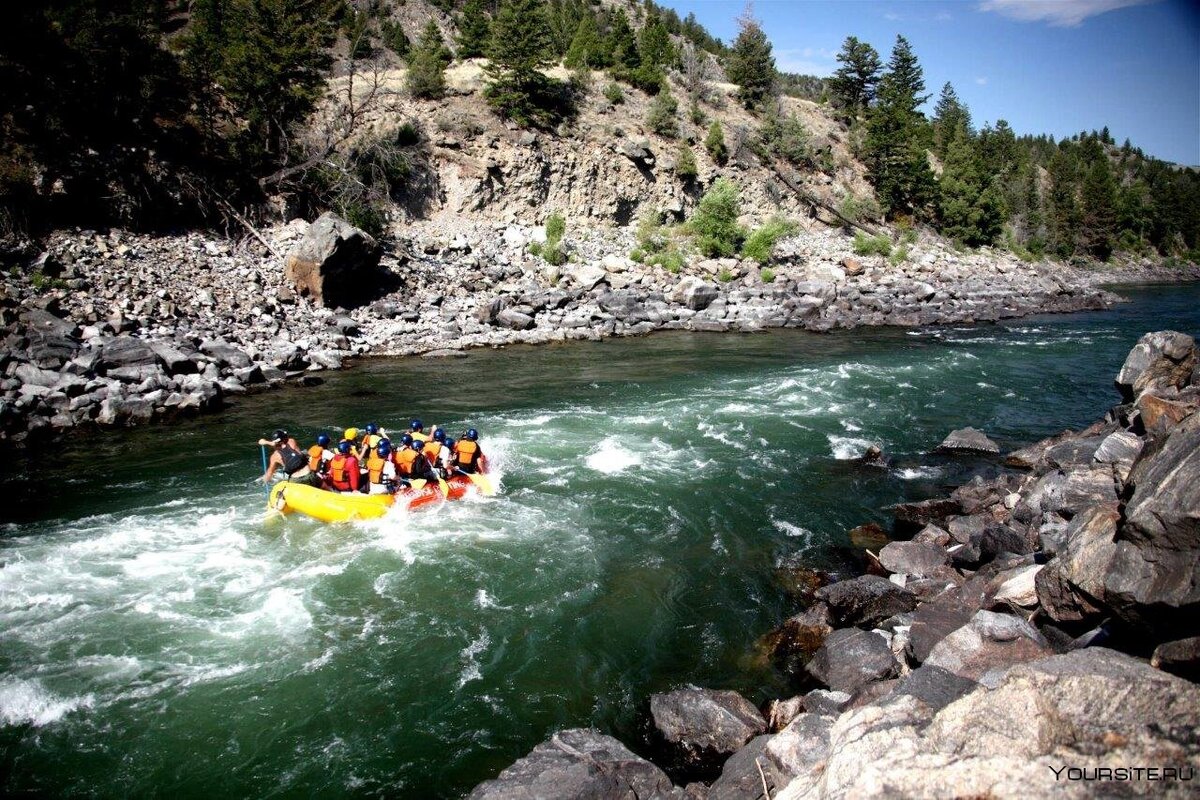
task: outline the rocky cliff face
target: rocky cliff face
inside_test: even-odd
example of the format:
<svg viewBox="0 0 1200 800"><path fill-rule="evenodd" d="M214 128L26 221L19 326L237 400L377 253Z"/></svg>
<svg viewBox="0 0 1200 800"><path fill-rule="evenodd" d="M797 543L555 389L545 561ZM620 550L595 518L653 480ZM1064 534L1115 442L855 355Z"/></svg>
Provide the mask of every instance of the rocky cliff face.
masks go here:
<svg viewBox="0 0 1200 800"><path fill-rule="evenodd" d="M675 786L641 758L607 766L620 781L588 788L595 797L618 797L642 773L659 781L638 797L815 800L822 798L1194 797L1200 750L1195 734L1200 721L1200 636L1195 580L1200 568L1200 398L1193 337L1166 330L1144 336L1125 362L1117 382L1126 400L1089 429L1042 441L1008 456L1017 471L967 483L942 500L897 506L897 521L924 525L911 540L889 542L868 559L873 573L804 593L812 605L767 639L781 668L813 688L803 695L769 702L765 718L736 693L690 687L651 698L656 754ZM567 763L549 764L539 784L529 774L542 747L475 791L473 797L566 798L551 777ZM986 453L990 442L976 435L971 450ZM1175 410L1167 417L1157 412L1163 402Z"/></svg>

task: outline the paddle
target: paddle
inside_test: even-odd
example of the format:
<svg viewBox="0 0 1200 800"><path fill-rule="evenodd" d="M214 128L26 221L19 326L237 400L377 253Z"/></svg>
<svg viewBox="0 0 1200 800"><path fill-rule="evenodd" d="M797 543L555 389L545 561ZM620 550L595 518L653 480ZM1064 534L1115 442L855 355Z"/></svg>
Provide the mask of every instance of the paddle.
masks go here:
<svg viewBox="0 0 1200 800"><path fill-rule="evenodd" d="M487 497L494 496L496 492L494 484L486 475L478 473L470 473L466 475L478 489L482 495Z"/></svg>
<svg viewBox="0 0 1200 800"><path fill-rule="evenodd" d="M262 465L263 475L266 474L268 467L268 461L266 453L266 445L260 445L260 451L262 459ZM263 488L265 494L269 495L270 489L269 485L264 482Z"/></svg>
<svg viewBox="0 0 1200 800"><path fill-rule="evenodd" d="M446 480L438 476L438 484L444 498L449 496L449 486Z"/></svg>

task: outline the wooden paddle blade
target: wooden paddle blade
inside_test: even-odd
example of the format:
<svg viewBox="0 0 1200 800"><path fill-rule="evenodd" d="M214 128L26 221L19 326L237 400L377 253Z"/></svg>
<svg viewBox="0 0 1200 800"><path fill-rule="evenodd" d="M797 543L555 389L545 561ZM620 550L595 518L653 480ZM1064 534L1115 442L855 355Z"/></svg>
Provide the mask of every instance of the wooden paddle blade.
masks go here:
<svg viewBox="0 0 1200 800"><path fill-rule="evenodd" d="M485 475L478 473L473 473L468 475L472 482L478 489L483 496L491 496L495 495L495 487L491 480Z"/></svg>

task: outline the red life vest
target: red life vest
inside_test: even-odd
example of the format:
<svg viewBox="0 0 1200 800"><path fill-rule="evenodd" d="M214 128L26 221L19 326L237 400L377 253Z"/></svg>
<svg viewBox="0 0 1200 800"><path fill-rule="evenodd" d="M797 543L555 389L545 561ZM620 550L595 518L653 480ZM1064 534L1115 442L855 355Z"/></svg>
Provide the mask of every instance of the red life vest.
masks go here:
<svg viewBox="0 0 1200 800"><path fill-rule="evenodd" d="M330 462L329 474L330 484L339 491L352 491L357 490L359 472L357 458L339 453Z"/></svg>

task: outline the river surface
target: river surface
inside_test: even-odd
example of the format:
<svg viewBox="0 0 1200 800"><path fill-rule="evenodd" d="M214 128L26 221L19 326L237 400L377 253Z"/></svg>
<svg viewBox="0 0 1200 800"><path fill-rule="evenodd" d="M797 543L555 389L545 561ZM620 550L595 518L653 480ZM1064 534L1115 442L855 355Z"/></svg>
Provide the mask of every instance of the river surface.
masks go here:
<svg viewBox="0 0 1200 800"><path fill-rule="evenodd" d="M1200 286L1127 289L1134 302L1105 313L1032 318L976 327L746 335L663 334L641 339L477 352L462 360L379 360L327 377L325 385L246 398L226 412L166 427L79 437L3 467L0 540L0 786L6 795L273 797L348 796L457 797L564 726L594 726L634 742L647 696L687 683L742 690L756 703L788 690L754 652L755 640L793 609L772 576L784 558L834 570L846 567L847 530L867 520L886 521L883 504L940 493L979 463L924 456L953 427L980 426L1006 449L1097 419L1117 398L1111 379L1142 332L1169 327L1200 335ZM297 518L265 525L257 437L283 425L308 443L315 432L370 421L401 428L412 414L456 432L471 424L502 477L502 495L356 525L325 525ZM887 471L855 467L850 459L875 442L895 460Z"/></svg>

